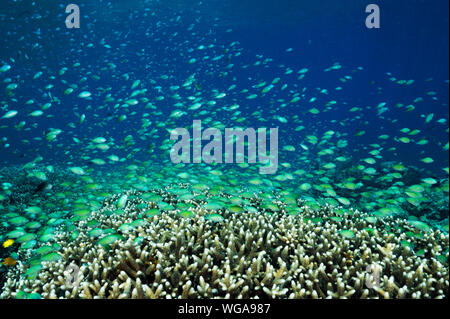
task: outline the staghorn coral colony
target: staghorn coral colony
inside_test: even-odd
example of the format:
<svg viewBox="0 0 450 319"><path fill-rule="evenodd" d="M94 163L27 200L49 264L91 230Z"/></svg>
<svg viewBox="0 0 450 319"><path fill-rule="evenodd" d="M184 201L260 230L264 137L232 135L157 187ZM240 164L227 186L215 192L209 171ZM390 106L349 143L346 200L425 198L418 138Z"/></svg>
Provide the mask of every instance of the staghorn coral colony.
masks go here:
<svg viewBox="0 0 450 319"><path fill-rule="evenodd" d="M19 252L18 266L9 270L1 295L2 298L40 297L45 298L444 298L448 297L449 276L448 265L449 234L418 221L410 221L393 216L376 217L352 208L334 207L326 204L312 210L301 198L292 203L282 194L275 194L270 206L256 193L244 192L239 200L225 193L194 190L187 184L179 184L172 187L142 191L130 191L105 198L96 211L74 211L76 227L70 232L56 229L54 240L60 250L56 252L49 245L30 251ZM234 205L225 205L230 199ZM22 264L21 259L32 260Z"/></svg>

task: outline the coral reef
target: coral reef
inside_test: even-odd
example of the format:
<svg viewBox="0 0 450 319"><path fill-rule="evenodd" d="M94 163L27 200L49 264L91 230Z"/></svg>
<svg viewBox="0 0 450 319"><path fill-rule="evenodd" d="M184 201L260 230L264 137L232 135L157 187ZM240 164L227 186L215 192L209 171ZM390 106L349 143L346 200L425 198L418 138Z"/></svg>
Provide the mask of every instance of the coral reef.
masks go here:
<svg viewBox="0 0 450 319"><path fill-rule="evenodd" d="M25 293L39 294L44 298L443 298L448 297L449 276L448 267L448 234L435 230L421 232L407 220L391 217L377 218L353 209L344 210L326 206L314 211L299 203L300 213L290 215L282 202L277 202L280 211L272 211L259 206L260 202L256 197L250 200L257 211L234 213L225 208L214 211L203 208L201 200L185 200L193 205L188 209L193 215L183 214L177 209L149 214L148 209L158 211L156 202L144 200L143 192L130 191L104 200L102 208L91 213L87 219L78 221L76 239L68 232L56 233L56 241L62 248L50 261L42 261L35 276L26 276L33 266L19 260L19 267L10 269L1 297L13 298ZM169 203L179 202L174 194L160 190L159 194ZM75 281L69 283L66 278L75 278L67 269L71 265L80 269ZM212 213L220 214L225 218L217 223L205 217ZM98 236L92 235L91 221L97 222L96 228L104 232Z"/></svg>

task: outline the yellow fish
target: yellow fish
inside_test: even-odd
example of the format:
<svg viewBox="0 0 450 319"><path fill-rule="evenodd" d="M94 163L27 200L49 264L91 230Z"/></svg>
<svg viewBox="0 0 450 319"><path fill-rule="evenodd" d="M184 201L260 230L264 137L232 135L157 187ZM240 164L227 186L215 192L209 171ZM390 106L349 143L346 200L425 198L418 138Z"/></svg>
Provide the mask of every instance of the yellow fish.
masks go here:
<svg viewBox="0 0 450 319"><path fill-rule="evenodd" d="M5 241L2 245L4 248L7 248L11 246L14 242L12 239L9 239Z"/></svg>

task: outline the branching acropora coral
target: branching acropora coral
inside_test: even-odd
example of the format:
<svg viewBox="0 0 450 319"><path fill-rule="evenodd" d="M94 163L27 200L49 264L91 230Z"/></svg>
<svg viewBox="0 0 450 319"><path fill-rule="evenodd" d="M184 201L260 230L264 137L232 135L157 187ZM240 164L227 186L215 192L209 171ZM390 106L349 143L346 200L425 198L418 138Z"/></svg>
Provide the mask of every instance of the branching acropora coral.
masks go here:
<svg viewBox="0 0 450 319"><path fill-rule="evenodd" d="M80 221L78 226L79 234L73 241L65 231L58 234L57 241L62 247L60 260L44 262L36 278L32 279L23 276L29 266L19 261L19 268L10 269L1 298L13 298L20 290L30 293L38 293L45 298L441 298L448 297L449 278L448 265L439 256L448 258L449 235L436 231L430 231L418 236L407 236L418 232L407 220L390 218L370 219L368 214L350 209L344 214L326 206L315 212L300 204L301 214L291 216L285 212L282 203L277 203L280 210L274 213L258 206L260 200L252 199L256 212L231 213L226 208L216 211L206 210L199 201L189 208L192 215L182 214L176 209L146 216L140 207L156 208L158 204L144 201L138 192L128 192L125 200L123 194L105 200L103 208L92 213L89 219ZM98 238L90 237L88 223L92 220L99 221L97 228L111 229L116 232ZM80 270L73 282L67 283L69 265L76 265ZM177 204L176 195L160 191L161 195L167 203ZM220 213L225 218L219 222L204 217L212 213ZM122 206L120 215L115 213L119 198ZM418 249L425 250L423 254L416 254ZM380 269L377 274L372 269Z"/></svg>

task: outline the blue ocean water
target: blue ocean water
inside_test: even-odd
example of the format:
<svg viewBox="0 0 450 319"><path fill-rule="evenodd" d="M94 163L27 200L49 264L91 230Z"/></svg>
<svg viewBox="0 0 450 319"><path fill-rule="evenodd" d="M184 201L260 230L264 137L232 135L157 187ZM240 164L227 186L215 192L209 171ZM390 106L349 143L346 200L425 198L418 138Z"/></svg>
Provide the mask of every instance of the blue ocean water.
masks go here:
<svg viewBox="0 0 450 319"><path fill-rule="evenodd" d="M202 207L217 192L244 199L245 191L261 195L269 213L288 210L284 205L294 198L295 209L333 207L356 208L380 218L398 217L413 222L422 222L445 234L448 243L449 2L445 0L372 0L313 1L293 0L214 0L192 1L181 0L75 1L80 11L80 28L67 28L66 4L59 1L8 0L0 3L0 173L1 242L8 240L11 231L23 228L25 223L13 218L25 216L26 222L56 220L63 232L82 231L88 214L106 206L109 199L129 190L146 192L175 186L192 190L192 196L205 195L195 207ZM175 128L191 129L194 120L201 120L204 128L278 128L277 171L271 175L258 174L259 163L221 163L210 165L172 163L170 133ZM3 259L14 253L13 260L21 260L21 247L28 243L33 249L47 243L38 239L46 229L38 227L31 235L0 254ZM191 204L188 200L158 202L161 212L186 213ZM380 11L380 27L369 29L366 24L368 4L376 4ZM237 199L231 208L213 208L215 212L225 214L232 210L253 212ZM22 213L31 207L40 207L40 211L29 216ZM448 259L448 246L446 250L435 254ZM272 208L279 193L284 197Z"/></svg>
<svg viewBox="0 0 450 319"><path fill-rule="evenodd" d="M241 63L251 63L257 54L272 59L275 65L282 64L295 70L307 67L311 69L307 88L338 86L337 77L325 77L322 70L336 62L353 67L363 66L366 73L357 81L352 81L350 90L340 93L342 99L355 106L374 105L381 103L405 103L434 90L442 103L422 103L417 112L435 114L436 118L447 118L448 84L448 28L447 3L443 1L428 2L420 1L382 1L378 3L381 11L381 29L367 29L365 25L367 3L360 1L344 1L337 4L332 1L307 2L303 1L207 1L194 4L177 1L166 3L155 1L132 1L124 5L100 1L86 3L80 2L83 28L72 30L66 29L64 24L65 14L62 5L40 4L24 1L12 1L2 4L2 38L4 43L1 57L5 64L13 58L18 77L42 68L56 71L66 65L70 74L81 76L76 69L70 67L70 63L82 58L88 65L99 67L107 62L110 54L128 61L118 67L121 73L133 74L137 78L150 78L170 72L182 79L197 71L195 67L185 68L183 55L187 58L189 46L193 48L203 39L221 46L238 41L244 51ZM36 137L35 131L16 133L8 127L3 127L9 148L2 152L2 158L9 163L24 163L33 156L33 151L47 152L46 146L34 148L35 143L21 146L20 139ZM346 127L346 132L358 132L361 125L368 133L359 141L368 143L381 132L380 125L368 110L360 115L371 119L368 124L354 123ZM401 112L397 115L395 108L391 108L392 118L398 120L396 127L386 127L384 132L396 134L396 128L421 127L421 118ZM66 117L64 121L71 122L69 108L76 99L60 105L51 119L38 118L43 130L57 122L60 116ZM396 90L386 84L387 71L402 79L414 79L415 85L402 90ZM36 98L30 89L39 85L25 81L16 91L26 99ZM437 168L442 168L447 158L430 145L423 151L438 160ZM246 87L253 70L235 70L236 81ZM426 127L438 142L445 144L447 133L443 130ZM211 88L226 89L228 79L207 78ZM397 155L402 161L417 158L407 145ZM171 32L177 33L187 47L176 53L178 43L170 38ZM318 116L319 120L341 119L331 112ZM107 125L106 129L113 131L124 124L132 129L135 125L124 123L117 125ZM148 41L150 31L161 37L159 42ZM263 75L277 77L274 68L266 68ZM136 58L136 53L144 49L150 53L148 57ZM122 83L111 77L109 85L117 89ZM158 56L158 50L169 50L174 56ZM270 101L262 100L257 103L263 108L271 108ZM195 24L194 36L183 27ZM158 35L157 23L164 24L166 29ZM171 25L162 19L176 19L180 21ZM384 93L376 94L374 86L382 87ZM95 42L95 47L84 50L84 45ZM82 113L83 105L76 105L77 113ZM112 48L108 49L98 44L107 42ZM63 87L55 83L55 90L63 91ZM297 109L286 109L288 113L296 114ZM69 136L60 136L60 140L70 141ZM62 154L52 159L57 161L64 158ZM166 69L169 58L172 69ZM27 119L19 114L16 120ZM288 84L291 79L283 79ZM77 127L80 132L85 128ZM286 52L290 47L294 51Z"/></svg>

